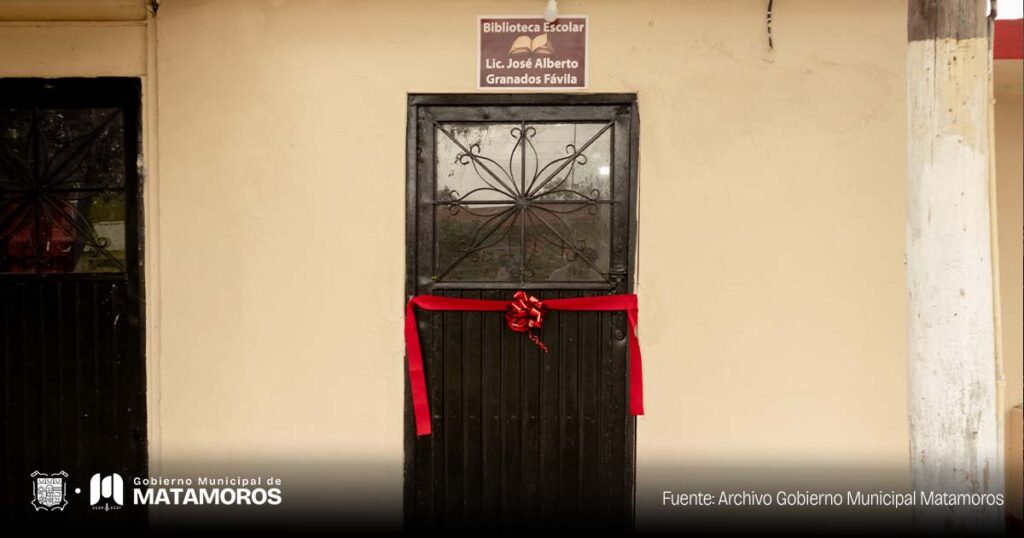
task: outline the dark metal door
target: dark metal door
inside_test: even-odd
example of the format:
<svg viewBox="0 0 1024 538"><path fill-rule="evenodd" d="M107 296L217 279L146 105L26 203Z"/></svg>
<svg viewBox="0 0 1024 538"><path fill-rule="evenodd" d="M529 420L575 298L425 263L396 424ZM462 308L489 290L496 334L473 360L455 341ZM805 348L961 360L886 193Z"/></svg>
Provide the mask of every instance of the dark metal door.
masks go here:
<svg viewBox="0 0 1024 538"><path fill-rule="evenodd" d="M90 476L120 474L128 485L129 476L146 475L147 460L140 183L138 175L140 87L139 79L102 78L96 79L0 79L0 377L2 487L0 497L5 512L30 516L48 525L71 518L97 522L132 519L130 503L98 512L90 501ZM65 509L34 504L32 473L65 473Z"/></svg>
<svg viewBox="0 0 1024 538"><path fill-rule="evenodd" d="M412 95L408 116L407 293L506 300L521 288L542 299L632 292L636 230L635 221L638 118L634 95ZM624 313L549 312L539 336L551 351L545 354L525 336L508 331L501 313L421 311L418 315L432 419L433 435L416 438L409 401L406 406L405 515L409 527L544 527L581 526L632 528L634 496L635 419L628 412L627 328Z"/></svg>

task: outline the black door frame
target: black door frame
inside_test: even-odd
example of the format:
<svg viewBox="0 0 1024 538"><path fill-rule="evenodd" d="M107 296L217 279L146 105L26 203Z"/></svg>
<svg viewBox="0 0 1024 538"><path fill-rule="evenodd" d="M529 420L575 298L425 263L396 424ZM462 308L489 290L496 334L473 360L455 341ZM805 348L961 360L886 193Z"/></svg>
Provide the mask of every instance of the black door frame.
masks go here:
<svg viewBox="0 0 1024 538"><path fill-rule="evenodd" d="M14 107L63 108L116 108L122 112L124 143L125 250L124 271L111 273L44 273L0 274L0 280L17 283L102 282L123 282L125 286L125 310L126 322L137 336L136 349L125 357L123 363L112 364L111 369L121 365L126 375L138 379L139 386L127 404L139 406L124 425L129 430L120 432L133 446L119 462L132 468L94 469L95 472L145 476L149 466L149 446L147 386L145 263L144 185L141 160L143 156L142 93L142 79L138 77L103 77L15 78L0 78L0 89L3 95L0 106ZM143 508L128 510L127 520L136 523L144 521L148 510ZM8 476L20 490L27 490L27 476ZM71 476L72 483L88 487L88 476ZM9 508L19 510L24 507L19 503ZM59 469L40 469L51 473Z"/></svg>
<svg viewBox="0 0 1024 538"><path fill-rule="evenodd" d="M640 126L636 93L584 94L410 94L408 98L406 156L406 300L417 294L438 292L443 293L445 289L469 287L486 290L514 290L521 286L517 283L456 283L450 287L423 277L433 260L422 260L418 243L422 238L418 231L430 226L430 237L433 242L433 214L420 210L422 205L420 181L434 178L433 150L425 157L421 144L421 137L424 106L436 111L451 107L475 107L482 112L482 121L502 121L504 108L519 106L539 107L551 112L553 121L560 119L557 111L577 107L573 120L601 119L608 122L610 109L613 118L624 118L628 123L628 163L613 162L615 174L628 177L626 226L614 225L612 233L613 249L626 248L626 267L611 267L611 273L622 275L610 285L586 283L576 287L606 293L633 293L636 273L638 182L638 143ZM404 416L404 507L406 526L414 523L411 518L412 506L416 502L411 473L415 462L414 454L417 441L413 419L408 376L406 372ZM627 442L626 457L631 476L626 478L627 506L630 523L635 515L635 417L628 417L626 428ZM586 115L596 108L605 109L591 118ZM544 289L545 285L529 284L530 289ZM442 114L438 121L450 119L458 122L458 117L447 118ZM616 234L623 229L621 237Z"/></svg>

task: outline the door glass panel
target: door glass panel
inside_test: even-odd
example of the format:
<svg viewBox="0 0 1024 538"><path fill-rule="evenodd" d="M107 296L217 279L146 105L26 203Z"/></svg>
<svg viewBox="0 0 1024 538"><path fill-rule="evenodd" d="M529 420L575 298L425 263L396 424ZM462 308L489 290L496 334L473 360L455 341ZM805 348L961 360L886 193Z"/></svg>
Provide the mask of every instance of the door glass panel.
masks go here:
<svg viewBox="0 0 1024 538"><path fill-rule="evenodd" d="M519 216L510 205L461 205L436 208L438 268L450 269L445 273L438 274L437 280L508 282L520 281L520 272L522 268L522 237Z"/></svg>
<svg viewBox="0 0 1024 538"><path fill-rule="evenodd" d="M608 280L611 243L612 127L606 123L520 123L439 123L435 132L436 150L435 222L436 226L435 281L535 282L599 282Z"/></svg>
<svg viewBox="0 0 1024 538"><path fill-rule="evenodd" d="M119 109L101 108L68 109L20 108L0 108L0 273L18 273L123 272L125 261L125 158L123 117Z"/></svg>
<svg viewBox="0 0 1024 538"><path fill-rule="evenodd" d="M573 204L551 205L536 205L527 213L526 246L527 281L574 282L600 280L602 275L608 272L610 247L609 242L611 218L609 205Z"/></svg>
<svg viewBox="0 0 1024 538"><path fill-rule="evenodd" d="M513 187L513 177L507 162L500 162L493 159L508 159L518 142L509 133L517 124L443 124L440 129L448 136L439 131L437 138L436 155L437 200L483 201L508 201L517 192ZM471 158L470 153L477 157Z"/></svg>
<svg viewBox="0 0 1024 538"><path fill-rule="evenodd" d="M537 152L536 158L542 167L551 163L555 163L542 171L537 181L538 185L566 159L584 144L593 139L590 144L571 166L567 166L541 189L533 188L542 201L557 200L574 200L583 201L585 197L604 199L610 198L611 186L611 128L598 134L605 124L547 124L533 126L537 128L536 136L532 140Z"/></svg>
<svg viewBox="0 0 1024 538"><path fill-rule="evenodd" d="M123 117L119 110L112 108L60 109L0 108L0 185L6 186L20 177L25 180L34 173L40 174L42 182L53 188L121 188L124 184L125 178Z"/></svg>

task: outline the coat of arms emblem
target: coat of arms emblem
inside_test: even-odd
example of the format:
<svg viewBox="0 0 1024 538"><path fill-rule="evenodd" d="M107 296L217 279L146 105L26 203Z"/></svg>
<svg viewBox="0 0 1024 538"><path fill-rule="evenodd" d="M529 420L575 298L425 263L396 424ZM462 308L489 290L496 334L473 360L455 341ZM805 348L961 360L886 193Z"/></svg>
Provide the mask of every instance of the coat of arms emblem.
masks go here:
<svg viewBox="0 0 1024 538"><path fill-rule="evenodd" d="M57 473L49 474L35 471L30 475L33 480L32 484L33 492L32 506L37 510L63 510L69 502L66 499L66 479L68 475L64 470Z"/></svg>

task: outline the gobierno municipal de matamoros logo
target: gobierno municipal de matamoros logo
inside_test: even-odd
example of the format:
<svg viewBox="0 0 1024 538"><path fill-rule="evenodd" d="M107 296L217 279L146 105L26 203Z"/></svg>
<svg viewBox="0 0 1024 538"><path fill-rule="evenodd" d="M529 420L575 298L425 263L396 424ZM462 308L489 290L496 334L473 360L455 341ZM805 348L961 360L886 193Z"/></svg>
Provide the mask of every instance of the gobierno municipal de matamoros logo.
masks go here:
<svg viewBox="0 0 1024 538"><path fill-rule="evenodd" d="M69 504L67 492L68 473L64 471L53 473L44 473L37 470L31 474L32 497L31 502L36 511L63 511ZM95 473L90 480L90 506L95 510L102 510L106 511L120 509L124 503L123 495L124 490L122 477L116 473L105 475ZM81 492L80 487L73 490L76 494Z"/></svg>
<svg viewBox="0 0 1024 538"><path fill-rule="evenodd" d="M136 487L132 489L134 504L147 505L278 505L282 503L282 480L273 476L237 477L212 477L202 476L194 481L190 478L135 478L133 483ZM68 472L47 473L36 471L29 476L32 480L32 505L36 511L62 511L68 506ZM93 510L108 511L121 509L125 502L125 482L119 473L104 474L96 473L89 480L89 504ZM74 488L74 494L81 494L81 488Z"/></svg>

